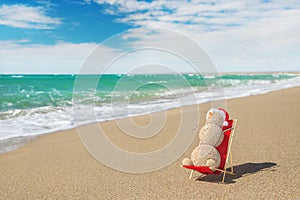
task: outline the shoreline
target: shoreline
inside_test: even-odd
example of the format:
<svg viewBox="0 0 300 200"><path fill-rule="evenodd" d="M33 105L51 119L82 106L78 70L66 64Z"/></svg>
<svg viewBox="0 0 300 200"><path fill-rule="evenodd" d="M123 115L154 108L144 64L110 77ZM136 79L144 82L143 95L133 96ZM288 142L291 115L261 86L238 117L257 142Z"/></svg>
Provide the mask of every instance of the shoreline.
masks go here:
<svg viewBox="0 0 300 200"><path fill-rule="evenodd" d="M81 104L74 110L74 104L70 103L72 101L67 98L61 101L59 100L64 98L57 98L58 102L56 105L48 104L44 106L32 107L18 107L19 103L22 99L16 101L16 107L7 107L8 111L1 112L1 123L2 127L0 134L0 152L6 151L4 146L1 143L8 143L6 139L12 138L29 137L35 137L40 135L49 134L62 130L67 130L81 125L95 123L112 120L119 119L126 117L138 116L150 113L154 113L187 105L192 105L206 103L218 101L219 98L225 100L249 96L256 95L286 88L290 88L300 86L300 76L287 77L283 78L284 76L280 78L273 74L268 74L268 78L257 79L248 77L246 83L237 75L232 79L227 80L226 84L233 85L223 89L214 89L214 87L205 89L194 92L191 90L174 90L174 94L179 94L179 98L168 98L169 93L159 93L160 97L151 100L153 93L149 101L142 98L132 103L127 109L122 109L129 104L127 102L116 105L118 112L116 115L112 113L113 107L104 99L104 103L95 106L90 110L85 112L86 108L92 107L88 104ZM41 97L37 96L32 98L35 101L47 101L48 97ZM74 111L76 112L82 109L82 114L73 115ZM96 117L91 117L88 115L93 113L94 108ZM82 96L83 101L90 101L86 97ZM56 91L47 95L53 96ZM287 73L279 72L282 76ZM4 100L2 107L7 104ZM217 79L212 82L218 82ZM246 75L248 73L241 73ZM143 96L143 93L139 94Z"/></svg>
<svg viewBox="0 0 300 200"><path fill-rule="evenodd" d="M120 116L113 119L107 119L95 121L88 121L81 124L75 125L69 127L65 127L61 129L58 130L56 129L45 132L37 133L29 135L23 135L12 137L11 137L0 139L0 144L2 147L7 146L10 148L8 143L13 141L14 139L18 140L18 144L14 147L12 151L16 150L21 147L27 144L28 142L37 138L44 135L51 134L62 131L66 131L71 129L75 129L82 126L90 125L96 123L100 123L107 122L115 120L121 120L126 118L143 116L160 112L163 112L174 109L177 109L188 106L193 106L205 104L209 104L212 102L203 102L199 103L183 105L178 107L173 107L147 113L136 114L132 115L124 116ZM300 87L300 86L292 86L292 87L277 89L275 90L265 91L261 93L255 94L250 94L243 96L243 95L235 97L231 97L227 98L226 96L226 92L224 93L225 95L224 102L235 99L245 98L253 96L262 95L274 92ZM7 153L11 151L12 150L8 150L1 148L0 150L0 154ZM300 75L299 71L298 74L295 72L296 75ZM282 74L284 72L277 72ZM218 99L214 101L220 101ZM22 144L22 138L24 142ZM286 73L289 74L290 72ZM264 72L267 73L269 72Z"/></svg>
<svg viewBox="0 0 300 200"><path fill-rule="evenodd" d="M142 174L125 173L110 168L95 159L83 146L75 129L65 130L43 135L17 150L0 155L0 199L39 199L43 198L62 199L131 199L135 198L142 199L185 199L198 198L227 199L298 199L300 195L300 176L297 170L299 163L297 159L300 155L299 149L300 109L298 101L300 97L300 87L296 87L263 94L227 100L227 108L233 118L237 118L238 122L232 149L234 170L237 176L226 175L225 184L219 184L222 176L206 176L200 180L196 180L198 175L194 174L193 180L188 180L189 172L180 167L182 159L190 156L191 152L198 142L197 137L180 158L166 167L153 172ZM180 120L180 109L172 109L167 111L168 120L160 133L144 141L134 139L120 130L113 121L98 123L103 129L109 130L111 141L122 148L134 152L142 152L157 149L167 144L174 136L174 131ZM149 124L149 117L145 115L132 118L140 127ZM203 118L210 106L209 104L200 104L200 124L203 125ZM159 117L157 112L153 117Z"/></svg>

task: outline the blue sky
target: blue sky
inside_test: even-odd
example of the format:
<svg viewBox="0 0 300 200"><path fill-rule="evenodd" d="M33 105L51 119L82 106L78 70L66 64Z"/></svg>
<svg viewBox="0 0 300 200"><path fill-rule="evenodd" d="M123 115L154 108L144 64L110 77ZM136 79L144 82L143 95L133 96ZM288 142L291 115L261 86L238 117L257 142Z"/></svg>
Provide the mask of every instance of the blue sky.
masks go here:
<svg viewBox="0 0 300 200"><path fill-rule="evenodd" d="M69 1L65 0L59 1L35 1L31 0L14 1L2 1L2 13L6 10L19 11L20 16L24 15L35 14L48 19L39 19L39 21L35 23L29 20L34 20L34 16L23 21L23 24L18 24L17 20L5 25L3 22L0 27L1 33L0 40L21 40L25 39L30 40L30 43L52 45L58 42L64 41L65 42L79 43L86 42L95 42L99 43L105 39L111 36L132 27L124 23L116 23L115 16L107 14L105 10L106 5L102 6L95 3L86 3L83 1Z"/></svg>
<svg viewBox="0 0 300 200"><path fill-rule="evenodd" d="M300 71L300 2L295 0L281 1L277 0L259 1L245 0L235 1L205 0L173 1L159 0L155 1L119 0L63 0L59 1L37 0L8 1L2 0L0 4L0 73L78 73L83 62L97 45L116 34L126 31L126 37L131 38L145 45L147 40L142 34L137 34L139 29L144 27L151 28L162 28L175 31L190 38L202 47L207 53L219 71ZM111 46L103 45L100 47L114 53L118 52L118 43ZM122 65L123 69L119 71L115 68L115 73L126 72L123 68L130 67L130 62L123 61ZM178 41L173 41L172 45L178 45Z"/></svg>

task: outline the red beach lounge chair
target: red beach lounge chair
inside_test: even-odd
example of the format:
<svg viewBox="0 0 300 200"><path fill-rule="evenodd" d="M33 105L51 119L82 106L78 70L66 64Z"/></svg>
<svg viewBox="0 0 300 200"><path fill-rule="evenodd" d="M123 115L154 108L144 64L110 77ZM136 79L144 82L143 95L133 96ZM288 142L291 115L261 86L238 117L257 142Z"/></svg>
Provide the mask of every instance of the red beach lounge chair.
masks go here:
<svg viewBox="0 0 300 200"><path fill-rule="evenodd" d="M233 171L232 160L231 151L231 147L234 135L234 132L237 121L237 119L226 119L227 123L227 124L223 126L224 138L221 144L217 147L216 148L219 153L221 158L219 167L214 169L214 171L207 166L195 166L183 165L182 167L192 170L190 176L190 180L192 177L193 171L197 171L202 174L212 174L217 175L223 172L222 184L224 182L226 174L230 174L234 175ZM225 167L228 162L229 158L230 160L230 165L231 171L227 171ZM223 109L220 109L226 112L226 118L230 118L227 112Z"/></svg>

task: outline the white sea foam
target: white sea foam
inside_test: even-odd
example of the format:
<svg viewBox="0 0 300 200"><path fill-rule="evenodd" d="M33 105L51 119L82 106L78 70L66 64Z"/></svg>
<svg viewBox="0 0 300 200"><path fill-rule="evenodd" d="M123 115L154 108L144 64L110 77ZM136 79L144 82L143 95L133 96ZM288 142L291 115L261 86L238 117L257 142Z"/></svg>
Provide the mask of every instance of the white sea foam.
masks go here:
<svg viewBox="0 0 300 200"><path fill-rule="evenodd" d="M10 77L17 78L23 78L23 76L21 75L13 75Z"/></svg>

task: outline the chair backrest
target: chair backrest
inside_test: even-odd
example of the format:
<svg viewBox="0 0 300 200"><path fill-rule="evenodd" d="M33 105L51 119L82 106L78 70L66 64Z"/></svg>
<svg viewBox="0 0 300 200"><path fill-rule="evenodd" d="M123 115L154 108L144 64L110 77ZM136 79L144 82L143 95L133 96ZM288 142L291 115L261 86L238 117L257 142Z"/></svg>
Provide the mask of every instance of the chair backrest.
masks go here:
<svg viewBox="0 0 300 200"><path fill-rule="evenodd" d="M228 145L231 133L232 133L232 129L231 129L234 124L233 125L234 121L232 120L228 120L228 124L227 126L223 126L223 131L225 131L224 134L224 138L221 144L217 147L216 148L219 153L221 158L220 163L219 169L224 169L225 166L228 153ZM216 173L218 172L217 170Z"/></svg>

